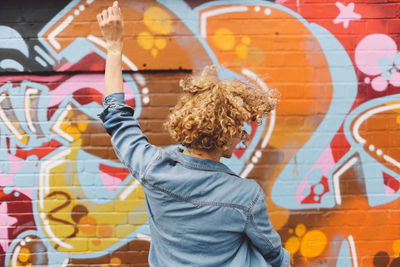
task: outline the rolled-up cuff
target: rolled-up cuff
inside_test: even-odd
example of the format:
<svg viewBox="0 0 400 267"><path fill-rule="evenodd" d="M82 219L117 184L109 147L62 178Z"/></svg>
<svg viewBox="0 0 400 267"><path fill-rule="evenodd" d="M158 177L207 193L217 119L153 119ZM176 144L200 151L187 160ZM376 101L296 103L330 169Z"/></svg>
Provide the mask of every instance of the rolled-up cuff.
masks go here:
<svg viewBox="0 0 400 267"><path fill-rule="evenodd" d="M109 105L116 104L122 104L122 105L126 104L125 101L125 94L122 92L118 92L120 93L113 93L103 97L102 99L103 103L104 108L105 107Z"/></svg>
<svg viewBox="0 0 400 267"><path fill-rule="evenodd" d="M134 114L134 109L125 103L125 94L122 92L118 93L113 93L102 98L104 110L100 113L97 115L103 122L104 123L108 116L110 112L110 110L113 111L120 111L124 113L123 116L133 116Z"/></svg>

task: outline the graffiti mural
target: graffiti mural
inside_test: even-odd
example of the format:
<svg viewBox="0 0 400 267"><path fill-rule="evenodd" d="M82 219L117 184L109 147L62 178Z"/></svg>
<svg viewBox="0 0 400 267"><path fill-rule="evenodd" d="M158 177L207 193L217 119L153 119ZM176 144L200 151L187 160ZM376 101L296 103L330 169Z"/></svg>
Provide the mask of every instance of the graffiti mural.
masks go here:
<svg viewBox="0 0 400 267"><path fill-rule="evenodd" d="M251 83L261 90L278 89L282 95L278 108L260 124L245 125L251 140L247 147L238 145L232 158L222 160L235 172L248 179L255 179L265 190L271 219L282 238L282 244L292 254L292 266L397 266L400 261L400 231L398 225L400 217L400 142L398 138L400 123L400 59L397 12L400 2L370 3L363 1L303 1L299 0L253 1L222 0L214 1L120 0L125 22L125 37L123 61L124 88L128 104L135 108L135 115L152 143L164 147L173 145L161 127L170 107L174 105L180 92L178 84L181 78L210 64L221 65L218 74L221 79L238 78ZM44 1L39 8L29 1L18 0L11 3L1 3L0 36L0 185L0 266L85 266L89 264L146 266L151 235L148 227L143 189L117 159L110 142L97 115L101 110L106 49L94 16L110 3L104 0Z"/></svg>

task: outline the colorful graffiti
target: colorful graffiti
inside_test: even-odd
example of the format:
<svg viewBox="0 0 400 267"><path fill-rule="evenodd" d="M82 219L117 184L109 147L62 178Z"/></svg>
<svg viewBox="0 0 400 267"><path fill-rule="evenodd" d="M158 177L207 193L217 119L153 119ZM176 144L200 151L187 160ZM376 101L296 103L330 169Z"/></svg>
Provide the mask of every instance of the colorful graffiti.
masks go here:
<svg viewBox="0 0 400 267"><path fill-rule="evenodd" d="M164 0L136 1L120 0L125 21L124 86L128 104L136 108L135 114L152 143L166 147L172 145L161 126L169 108L175 104L179 93L178 80L188 73L195 72L209 64L221 65L218 75L222 78L238 78L252 83L260 89L276 88L282 93L279 107L261 124L245 125L252 139L247 147L238 146L232 158L223 160L231 169L245 178L256 179L265 191L272 222L281 235L283 244L291 254L293 266L398 266L400 259L399 207L400 185L400 142L398 138L400 123L400 59L397 20L389 20L396 17L400 2L368 3L361 1L301 1L297 0L255 1L168 1ZM96 264L104 266L133 264L146 266L151 235L147 225L144 194L139 184L117 160L108 137L96 115L101 111L101 99L104 92L103 75L106 51L94 16L110 3L102 0L74 0L70 1L47 1L43 7L41 20L37 19L38 14L26 12L24 19L34 25L29 33L20 21L3 20L0 24L0 130L0 213L2 225L0 232L0 262L6 266L74 266ZM16 1L18 4L2 3L2 11L16 12L21 5L27 10L35 8L29 1Z"/></svg>

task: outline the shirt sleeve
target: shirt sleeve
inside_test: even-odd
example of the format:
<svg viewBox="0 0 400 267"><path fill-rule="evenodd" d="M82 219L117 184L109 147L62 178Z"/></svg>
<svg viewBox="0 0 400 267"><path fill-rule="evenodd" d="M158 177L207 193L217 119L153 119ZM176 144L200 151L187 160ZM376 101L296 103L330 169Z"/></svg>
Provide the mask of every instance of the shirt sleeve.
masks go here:
<svg viewBox="0 0 400 267"><path fill-rule="evenodd" d="M263 190L260 187L257 195L250 208L246 224L245 232L253 244L261 253L264 257L266 261L274 267L283 266L290 266L290 255L287 250L282 247L280 236L274 229L268 215L267 207Z"/></svg>
<svg viewBox="0 0 400 267"><path fill-rule="evenodd" d="M125 97L124 93L114 93L107 96L103 97L103 103L104 109L98 116L102 121L106 131L111 137L111 142L116 153L121 162L128 168L138 181L142 183L142 180L145 175L148 168L158 155L159 149L149 143L147 137L142 132L138 122L134 117L134 109L126 104L124 98Z"/></svg>

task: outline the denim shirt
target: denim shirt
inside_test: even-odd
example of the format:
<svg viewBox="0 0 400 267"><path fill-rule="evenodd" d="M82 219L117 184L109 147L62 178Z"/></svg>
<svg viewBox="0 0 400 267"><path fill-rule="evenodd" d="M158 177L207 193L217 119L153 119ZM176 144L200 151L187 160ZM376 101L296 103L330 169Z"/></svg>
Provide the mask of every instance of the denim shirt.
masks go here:
<svg viewBox="0 0 400 267"><path fill-rule="evenodd" d="M103 98L104 110L99 115L108 134L110 134L114 150L121 161L141 184L144 190L152 239L149 255L149 266L169 266L173 267L184 266L231 266L235 267L254 266L290 266L290 254L282 247L280 237L273 227L268 216L264 192L255 181L241 178L220 162L193 157L183 153L178 149L164 149L151 145L133 116L134 110L124 103L124 93L114 93Z"/></svg>

